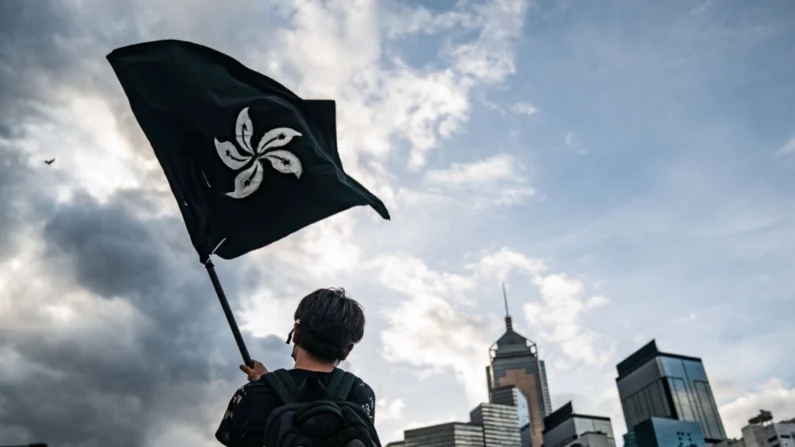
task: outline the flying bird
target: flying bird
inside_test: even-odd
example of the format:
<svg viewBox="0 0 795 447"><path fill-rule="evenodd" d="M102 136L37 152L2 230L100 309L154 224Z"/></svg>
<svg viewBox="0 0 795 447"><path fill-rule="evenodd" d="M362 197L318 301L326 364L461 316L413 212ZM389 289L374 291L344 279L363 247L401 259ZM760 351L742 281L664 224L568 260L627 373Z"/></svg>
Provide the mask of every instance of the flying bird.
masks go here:
<svg viewBox="0 0 795 447"><path fill-rule="evenodd" d="M45 164L49 165L53 165L52 164L55 160L55 158L53 158L49 160L44 160Z"/></svg>

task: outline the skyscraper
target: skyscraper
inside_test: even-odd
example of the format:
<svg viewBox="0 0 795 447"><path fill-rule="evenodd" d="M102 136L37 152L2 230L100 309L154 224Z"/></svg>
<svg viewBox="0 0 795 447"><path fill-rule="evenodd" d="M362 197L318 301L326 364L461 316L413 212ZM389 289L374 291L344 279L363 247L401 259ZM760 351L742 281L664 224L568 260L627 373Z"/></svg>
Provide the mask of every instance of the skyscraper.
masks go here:
<svg viewBox="0 0 795 447"><path fill-rule="evenodd" d="M503 294L506 314L505 319L506 331L490 349L490 366L486 367L489 395L496 388L514 385L521 391L528 403L528 414L530 426L530 438L533 447L541 447L543 442L543 418L547 416L549 395L543 363L539 360L536 344L514 331L511 317L508 310L507 297L503 283Z"/></svg>
<svg viewBox="0 0 795 447"><path fill-rule="evenodd" d="M715 444L724 440L726 436L702 361L698 358L660 352L654 339L646 345L617 365L618 375L616 381L628 430L652 417L675 419L698 423L705 440L709 444Z"/></svg>

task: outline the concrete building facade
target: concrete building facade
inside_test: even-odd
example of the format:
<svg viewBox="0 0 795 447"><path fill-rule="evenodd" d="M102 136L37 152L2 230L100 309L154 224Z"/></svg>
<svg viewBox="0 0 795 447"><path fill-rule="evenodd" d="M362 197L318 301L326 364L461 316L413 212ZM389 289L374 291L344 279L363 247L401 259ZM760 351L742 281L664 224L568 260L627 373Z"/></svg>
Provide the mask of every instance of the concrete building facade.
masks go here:
<svg viewBox="0 0 795 447"><path fill-rule="evenodd" d="M568 447L579 440L583 441L586 434L603 434L609 447L616 447L614 434L610 418L606 417L579 414L574 412L572 402L569 402L545 418L544 422L543 443L544 447ZM596 436L591 436L592 442L596 443Z"/></svg>
<svg viewBox="0 0 795 447"><path fill-rule="evenodd" d="M484 403L479 405L470 412L470 422L482 427L484 447L522 447L518 420L517 409L513 406L488 403Z"/></svg>
<svg viewBox="0 0 795 447"><path fill-rule="evenodd" d="M403 447L484 447L482 426L470 423L451 422L447 423L405 431L404 436Z"/></svg>
<svg viewBox="0 0 795 447"><path fill-rule="evenodd" d="M762 424L749 424L742 429L744 447L795 447L795 422L782 422L774 423L773 422Z"/></svg>
<svg viewBox="0 0 795 447"><path fill-rule="evenodd" d="M512 406L516 412L517 416L522 447L531 447L529 409L527 401L522 392L514 385L507 386L492 389L489 395L489 403Z"/></svg>

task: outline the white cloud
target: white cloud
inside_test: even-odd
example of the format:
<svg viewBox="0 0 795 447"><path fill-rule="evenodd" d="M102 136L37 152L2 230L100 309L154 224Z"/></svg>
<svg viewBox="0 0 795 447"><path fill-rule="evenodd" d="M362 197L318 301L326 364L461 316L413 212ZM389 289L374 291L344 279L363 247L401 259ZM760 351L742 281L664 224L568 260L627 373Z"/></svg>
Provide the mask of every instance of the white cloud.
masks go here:
<svg viewBox="0 0 795 447"><path fill-rule="evenodd" d="M470 404L484 399L482 369L487 359L485 348L489 344L483 333L484 322L479 318L468 314L452 304L466 300L462 298L474 285L474 281L470 278L448 273L437 272L430 269L419 259L406 256L380 258L373 263L382 284L406 295L408 299L391 307L384 313L389 325L381 334L384 358L389 362L402 362L434 372L452 370L465 388Z"/></svg>
<svg viewBox="0 0 795 447"><path fill-rule="evenodd" d="M506 281L508 274L515 269L527 274L538 274L546 270L546 265L542 260L529 258L522 254L504 247L497 251L484 255L478 262L467 266L471 270L484 277L491 277L499 279L501 281Z"/></svg>
<svg viewBox="0 0 795 447"><path fill-rule="evenodd" d="M451 29L471 31L476 30L478 35L475 40L462 44L449 42L443 55L452 60L457 71L465 77L467 83L477 82L496 83L515 73L514 55L514 46L521 33L524 23L524 17L529 4L528 0L499 0L474 4L462 1L454 10L434 14L423 6L399 8L391 12L385 21L385 27L390 38L400 38L417 33L432 34Z"/></svg>
<svg viewBox="0 0 795 447"><path fill-rule="evenodd" d="M697 314L692 312L688 314L688 315L677 318L673 321L675 325L676 324L685 324L693 322L697 319Z"/></svg>
<svg viewBox="0 0 795 447"><path fill-rule="evenodd" d="M609 299L603 296L593 296L585 300L585 286L581 281L561 273L545 274L547 267L542 261L530 258L509 249L504 248L495 254L485 256L479 263L470 266L478 271L481 275L494 277L503 280L515 269L529 276L536 287L541 299L524 305L524 313L527 320L533 327L538 328L541 338L557 344L563 353L572 360L590 365L602 366L612 357L614 346L604 350L598 346L599 334L582 327L581 318L584 313L610 303Z"/></svg>
<svg viewBox="0 0 795 447"><path fill-rule="evenodd" d="M98 200L104 201L114 193L122 189L146 186L155 189L168 186L165 180L151 185L143 185L141 179L146 177L147 172L160 167L132 149L120 132L112 110L104 100L82 94L78 97L75 92L62 92L63 105L55 105L46 111L50 120L24 124L29 137L19 142L19 146L32 157L32 162L43 167L43 159L56 158L54 164L45 168L51 176L53 171L68 173L71 181L67 183L57 182L54 193L63 199L68 199L75 190L83 190Z"/></svg>
<svg viewBox="0 0 795 447"><path fill-rule="evenodd" d="M564 139L567 146L574 148L574 134L570 132L568 133L567 133Z"/></svg>
<svg viewBox="0 0 795 447"><path fill-rule="evenodd" d="M795 153L795 137L792 137L782 146L776 151L775 156L783 156L793 154Z"/></svg>
<svg viewBox="0 0 795 447"><path fill-rule="evenodd" d="M352 271L360 265L362 248L357 244L356 229L356 219L351 213L335 215L275 243L266 251L258 251L251 254L252 259L262 260L273 257L301 271L314 279L321 279L332 278L340 273Z"/></svg>
<svg viewBox="0 0 795 447"><path fill-rule="evenodd" d="M737 398L720 406L719 410L728 436L737 438L741 436L741 427L747 425L747 420L757 415L761 408L772 412L776 420L790 419L795 417L795 387L789 387L777 378L771 378L756 391Z"/></svg>
<svg viewBox="0 0 795 447"><path fill-rule="evenodd" d="M390 399L382 398L377 401L376 409L377 419L385 421L400 421L403 417L403 410L405 405L402 399Z"/></svg>
<svg viewBox="0 0 795 447"><path fill-rule="evenodd" d="M697 6L692 9L691 9L690 13L693 15L698 15L702 14L707 11L710 7L713 1L709 0L705 0L705 1L700 2Z"/></svg>
<svg viewBox="0 0 795 447"><path fill-rule="evenodd" d="M498 83L515 73L514 56L514 50L515 40L520 36L524 22L524 18L529 2L525 0L503 0L484 3L475 7L476 12L480 26L480 34L474 42L456 46L451 52L456 68L466 76L487 83Z"/></svg>
<svg viewBox="0 0 795 447"><path fill-rule="evenodd" d="M482 321L461 311L452 305L450 300L428 294L415 296L393 307L386 316L390 327L382 332L381 337L384 358L390 362L401 362L420 367L435 373L451 369L459 381L464 386L469 402L473 404L485 398L482 373L482 369L488 360L484 347L489 345L488 340L484 335Z"/></svg>
<svg viewBox="0 0 795 447"><path fill-rule="evenodd" d="M390 325L381 335L384 357L387 361L411 364L431 373L452 369L466 390L469 401L473 404L484 398L482 368L488 361L484 350L490 343L485 331L491 327L469 307L468 294L475 290L477 285L503 280L512 270L529 275L541 296L541 301L525 305L525 312L529 322L540 329L542 337L560 347L563 354L575 363L602 366L613 353L596 347L599 335L582 327L581 317L585 312L609 304L609 300L601 295L584 299L584 284L563 274L544 274L546 267L543 262L504 248L499 251L487 254L466 267L471 276L464 276L430 270L422 260L404 255L381 258L371 264L371 268L376 268L381 283L406 295L408 299L391 308L386 315Z"/></svg>
<svg viewBox="0 0 795 447"><path fill-rule="evenodd" d="M603 366L610 360L613 354L612 348L603 351L597 342L600 336L595 332L587 330L581 326L580 318L585 312L610 303L605 297L593 297L587 300L583 299L584 287L581 281L562 274L552 274L544 276L539 275L533 278L533 282L538 288L541 298L540 302L527 303L524 307L525 315L529 323L541 329L541 338L559 344L564 354L571 358L582 362L588 365Z"/></svg>
<svg viewBox="0 0 795 447"><path fill-rule="evenodd" d="M478 162L467 164L454 163L450 168L443 170L431 170L425 173L425 181L432 185L452 186L471 185L475 185L479 186L485 184L512 178L518 176L517 167L518 160L511 156L504 154L500 154Z"/></svg>
<svg viewBox="0 0 795 447"><path fill-rule="evenodd" d="M379 258L370 263L368 267L377 269L379 280L389 287L399 292L412 296L420 294L445 295L464 293L474 288L476 282L471 278L455 274L443 272L437 272L428 268L423 260L404 254L399 254Z"/></svg>
<svg viewBox="0 0 795 447"><path fill-rule="evenodd" d="M467 164L455 163L446 169L427 171L423 182L434 190L439 190L465 193L468 199L480 196L487 202L510 205L521 201L536 194L536 190L528 185L529 181L525 174L526 169L522 163L514 157L507 154L498 154L483 160Z"/></svg>
<svg viewBox="0 0 795 447"><path fill-rule="evenodd" d="M432 12L422 5L410 6L403 4L397 4L400 6L390 9L384 18L383 22L387 37L391 39L400 39L416 33L429 34L435 34L441 31L459 27L471 29L477 26L476 16L470 12L458 8L440 13ZM388 2L384 7L396 6Z"/></svg>
<svg viewBox="0 0 795 447"><path fill-rule="evenodd" d="M295 7L300 13L294 15L293 28L279 32L278 45L284 49L272 57L287 72L298 73L298 92L305 96L331 96L338 100L340 146L345 148L344 163L358 164L359 156L366 154L384 160L392 149L393 140L406 140L411 146L410 167L417 169L424 166L427 152L435 147L439 140L453 134L469 116L469 91L476 85L500 82L515 72L513 65L515 40L521 32L527 2L514 0L478 4L436 14L422 7L404 8L399 11L380 10L372 0L352 3L340 1L323 3L310 1L296 2ZM446 29L455 24L464 24L479 33L475 39L444 48L451 65L434 71L412 69L392 54L382 54L382 37L393 38L417 32ZM383 59L390 60L390 66L381 65ZM378 12L387 12L386 18L379 16ZM358 174L358 165L351 172Z"/></svg>
<svg viewBox="0 0 795 447"><path fill-rule="evenodd" d="M538 112L538 109L533 106L532 104L524 102L514 104L510 109L515 113L524 115L531 116Z"/></svg>
<svg viewBox="0 0 795 447"><path fill-rule="evenodd" d="M47 248L43 242L18 233L15 238L22 243L16 257L0 264L0 283L4 284L0 290L0 324L6 330L17 333L34 333L38 331L45 331L57 340L73 342L82 349L98 352L107 352L107 358L137 356L137 333L151 329L151 322L129 301L119 298L107 299L75 287L73 283L57 274L45 273L52 270L52 265L43 262L43 253Z"/></svg>
<svg viewBox="0 0 795 447"><path fill-rule="evenodd" d="M582 144L576 137L574 133L569 132L564 136L564 141L567 147L574 149L577 153L582 154L586 154L588 151L584 148Z"/></svg>

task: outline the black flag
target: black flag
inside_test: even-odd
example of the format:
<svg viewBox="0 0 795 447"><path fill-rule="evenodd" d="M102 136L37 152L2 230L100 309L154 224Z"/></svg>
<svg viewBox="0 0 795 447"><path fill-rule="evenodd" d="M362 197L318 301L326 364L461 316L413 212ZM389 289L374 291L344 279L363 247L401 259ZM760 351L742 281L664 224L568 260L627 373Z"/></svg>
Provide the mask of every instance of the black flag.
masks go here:
<svg viewBox="0 0 795 447"><path fill-rule="evenodd" d="M315 222L355 206L369 205L387 220L390 215L381 201L344 172L337 149L335 103L331 100L304 100L274 80L249 69L230 57L204 46L176 40L165 40L139 44L116 49L107 56L129 100L133 113L151 144L169 182L184 219L193 244L203 261L214 253L225 259L232 259L276 241Z"/></svg>

